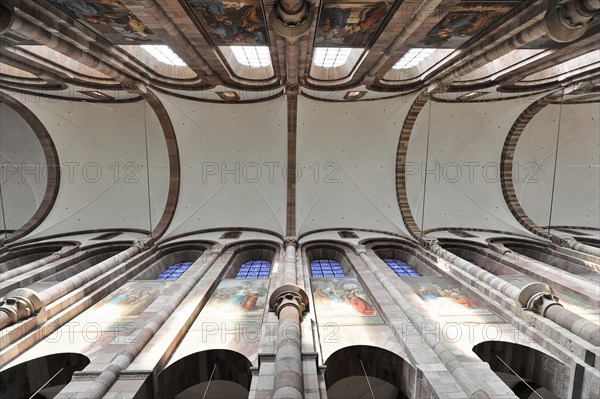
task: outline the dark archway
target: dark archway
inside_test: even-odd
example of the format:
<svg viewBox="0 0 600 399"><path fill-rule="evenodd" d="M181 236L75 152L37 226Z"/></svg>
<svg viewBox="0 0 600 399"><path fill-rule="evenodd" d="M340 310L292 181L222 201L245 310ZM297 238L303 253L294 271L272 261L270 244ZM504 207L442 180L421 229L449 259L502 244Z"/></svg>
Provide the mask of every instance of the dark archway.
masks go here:
<svg viewBox="0 0 600 399"><path fill-rule="evenodd" d="M220 349L193 353L175 362L161 372L157 378L157 389L155 397L163 399L171 398L182 399L202 397L209 399L225 398L240 399L248 397L252 375L250 370L251 362L243 355L233 351Z"/></svg>
<svg viewBox="0 0 600 399"><path fill-rule="evenodd" d="M360 398L371 391L379 399L402 399L414 396L414 387L415 375L414 368L401 357L394 353L380 348L369 346L349 346L341 349L333 353L326 362L325 381L329 399L345 399Z"/></svg>
<svg viewBox="0 0 600 399"><path fill-rule="evenodd" d="M475 346L473 350L480 359L488 363L490 367L511 389L521 399L532 398L555 399L568 397L568 393L570 374L570 367L549 355L530 347L503 341L486 341Z"/></svg>
<svg viewBox="0 0 600 399"><path fill-rule="evenodd" d="M0 398L25 399L32 397L49 399L54 397L64 386L70 382L75 372L82 370L91 362L85 355L73 353L59 353L34 359L17 365L1 372L0 375Z"/></svg>

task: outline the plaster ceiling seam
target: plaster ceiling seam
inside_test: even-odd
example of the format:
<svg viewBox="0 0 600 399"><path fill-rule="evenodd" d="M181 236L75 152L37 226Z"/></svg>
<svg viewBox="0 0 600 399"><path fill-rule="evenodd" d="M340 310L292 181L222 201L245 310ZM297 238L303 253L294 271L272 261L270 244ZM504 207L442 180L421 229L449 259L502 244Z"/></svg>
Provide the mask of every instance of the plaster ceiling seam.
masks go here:
<svg viewBox="0 0 600 399"><path fill-rule="evenodd" d="M95 141L111 153L116 158L124 164L126 163L125 159L121 158L119 155L103 142L99 139L92 133L70 119L63 116L47 107L44 106L39 103L34 104L43 109L49 113L59 118L63 121L75 127L81 131L86 133L89 137ZM101 107L103 108L115 111L114 109L105 107Z"/></svg>
<svg viewBox="0 0 600 399"><path fill-rule="evenodd" d="M324 146L340 167L345 174L351 179L354 184L380 213L393 225L399 228L399 232L403 230L397 223L387 216L383 210L376 204L344 168L344 166L361 147L360 146L347 158L345 163L340 163L327 145ZM328 185L324 185L311 206L310 206L297 227L297 231L300 231L304 223L304 221L308 216L322 195L328 187ZM373 130L372 134L365 139L361 144L366 142L375 132L379 131L381 126L389 119L398 112L403 104L402 104L386 118ZM303 108L308 119L315 129L312 130L317 131L315 122L310 118L309 113L303 104Z"/></svg>
<svg viewBox="0 0 600 399"><path fill-rule="evenodd" d="M167 99L161 99L161 102L165 101L182 114L199 129L228 157L231 162L235 160L214 140L210 134L209 134L197 124L195 120L190 117L175 104ZM188 219L181 221L178 225L173 228L169 227L171 233L175 231L183 225L193 216L197 214L208 202L211 199L224 187L227 181L224 181L212 195L194 211L189 215ZM276 219L283 231L284 226L273 208L267 200L261 190L257 187L256 183L250 182L252 186L256 189L259 194L263 199ZM256 148L266 133L270 131L278 117L285 102L282 101L279 109L274 113L274 117L269 126L264 132L252 149ZM249 151L242 161L243 163L247 159L251 152Z"/></svg>
<svg viewBox="0 0 600 399"><path fill-rule="evenodd" d="M32 165L20 163L15 162L10 160L6 155L0 154L0 156L5 158L9 162L2 162L4 165L9 164L17 168L15 168L19 173L22 183L24 180L27 184L33 195L36 206L38 206L41 204L41 200L39 199L35 190L34 191L34 186L31 180L26 173L25 174L22 167L33 166L37 167L44 166L48 166L47 164L41 165ZM2 182L5 183L7 182Z"/></svg>

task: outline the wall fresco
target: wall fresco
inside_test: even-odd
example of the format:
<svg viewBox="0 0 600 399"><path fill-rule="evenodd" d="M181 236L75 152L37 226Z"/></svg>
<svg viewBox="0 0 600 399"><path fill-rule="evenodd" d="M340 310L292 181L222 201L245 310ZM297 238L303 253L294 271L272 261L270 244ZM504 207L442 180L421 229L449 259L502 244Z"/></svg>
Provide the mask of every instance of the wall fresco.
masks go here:
<svg viewBox="0 0 600 399"><path fill-rule="evenodd" d="M54 5L62 11L95 31L113 44L131 44L135 42L146 42L154 40L153 33L143 22L118 0L48 0Z"/></svg>
<svg viewBox="0 0 600 399"><path fill-rule="evenodd" d="M444 321L475 321L484 323L489 322L495 322L502 321L489 310L468 295L456 284L443 277L414 277L412 278L403 280L412 287L414 291L427 305L428 313L427 317Z"/></svg>
<svg viewBox="0 0 600 399"><path fill-rule="evenodd" d="M311 278L315 310L318 322L322 326L329 322L333 322L337 324L344 325L382 324L383 320L370 297L364 289L362 285L357 278L351 277L327 278Z"/></svg>
<svg viewBox="0 0 600 399"><path fill-rule="evenodd" d="M328 0L323 2L319 16L314 43L316 47L352 47L365 48L374 39L393 6L394 2L376 1L342 1ZM402 1L398 0L398 6Z"/></svg>
<svg viewBox="0 0 600 399"><path fill-rule="evenodd" d="M139 325L145 317L141 317L143 313L157 311L152 305L164 292L163 291L168 287L165 282L159 281L146 281L141 280L128 282L98 302L77 319L81 324L92 323L96 323L102 326L104 330L120 329L119 324L125 324L133 322Z"/></svg>
<svg viewBox="0 0 600 399"><path fill-rule="evenodd" d="M209 299L198 317L197 322L212 322L216 321L220 323L224 322L229 324L260 325L267 300L267 296L269 283L269 279L227 279L221 281Z"/></svg>
<svg viewBox="0 0 600 399"><path fill-rule="evenodd" d="M257 46L268 45L268 37L262 3L256 0L244 1L245 2L233 1L193 1L185 0L201 25L208 34L215 45L252 45Z"/></svg>

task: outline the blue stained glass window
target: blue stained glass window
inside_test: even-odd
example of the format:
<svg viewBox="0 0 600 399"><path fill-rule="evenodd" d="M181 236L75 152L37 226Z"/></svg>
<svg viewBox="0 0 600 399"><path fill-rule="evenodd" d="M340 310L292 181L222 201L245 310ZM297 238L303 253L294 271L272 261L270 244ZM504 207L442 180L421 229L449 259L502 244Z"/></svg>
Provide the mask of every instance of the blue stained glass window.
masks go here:
<svg viewBox="0 0 600 399"><path fill-rule="evenodd" d="M404 262L398 259L382 259L398 276L422 276L410 266Z"/></svg>
<svg viewBox="0 0 600 399"><path fill-rule="evenodd" d="M242 264L236 276L236 279L257 278L269 278L271 263L266 261L254 260L256 261L250 261Z"/></svg>
<svg viewBox="0 0 600 399"><path fill-rule="evenodd" d="M159 275L154 280L172 281L176 280L194 263L191 261L184 261L170 266Z"/></svg>
<svg viewBox="0 0 600 399"><path fill-rule="evenodd" d="M339 262L332 260L322 259L320 260L315 260L311 262L311 273L313 277L345 277L345 274Z"/></svg>

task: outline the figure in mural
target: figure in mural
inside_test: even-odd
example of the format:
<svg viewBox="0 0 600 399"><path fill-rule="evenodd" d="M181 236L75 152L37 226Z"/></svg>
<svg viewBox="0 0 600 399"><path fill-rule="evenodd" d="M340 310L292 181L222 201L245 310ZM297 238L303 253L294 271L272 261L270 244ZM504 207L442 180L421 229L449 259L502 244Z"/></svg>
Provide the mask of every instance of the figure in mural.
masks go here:
<svg viewBox="0 0 600 399"><path fill-rule="evenodd" d="M328 7L323 10L323 14L321 21L320 29L323 34L321 41L328 41L332 43L343 44L343 39L346 34L344 27L346 26L350 10L336 7Z"/></svg>
<svg viewBox="0 0 600 399"><path fill-rule="evenodd" d="M424 300L428 302L434 302L441 298L445 298L452 299L454 303L469 308L475 308L477 307L476 303L466 296L457 288L447 288L449 289L430 287L420 287L417 292L420 297Z"/></svg>
<svg viewBox="0 0 600 399"><path fill-rule="evenodd" d="M326 277L322 278L312 278L311 281L313 288L313 295L315 306L319 320L335 319L338 324L342 319L344 324L378 324L382 322L374 305L372 300L362 286L358 279L350 277Z"/></svg>
<svg viewBox="0 0 600 399"><path fill-rule="evenodd" d="M242 320L261 319L266 302L266 295L268 291L269 279L250 279L246 280L238 279L232 279L230 280L222 280L214 291L201 313L203 318L211 320Z"/></svg>
<svg viewBox="0 0 600 399"><path fill-rule="evenodd" d="M420 43L427 47L458 47L477 33L490 25L500 17L510 11L513 6L510 5L470 4L460 4L451 8L446 15L425 37Z"/></svg>
<svg viewBox="0 0 600 399"><path fill-rule="evenodd" d="M160 295L161 291L164 287L164 284L151 282L134 281L125 284L110 295L104 298L90 309L90 316L96 321L101 321L108 319L115 322L124 317L134 316L138 316L144 312Z"/></svg>
<svg viewBox="0 0 600 399"><path fill-rule="evenodd" d="M329 46L364 47L373 39L377 31L390 9L390 4L383 1L358 3L353 3L338 1L327 1L323 7L318 24L318 28L315 37L315 45L320 46Z"/></svg>
<svg viewBox="0 0 600 399"><path fill-rule="evenodd" d="M266 29L260 3L254 2L203 1L190 1L189 4L203 26L209 33L216 45L247 44L257 44L255 45L267 44L266 35Z"/></svg>
<svg viewBox="0 0 600 399"><path fill-rule="evenodd" d="M351 33L352 33L377 27L382 20L386 13L387 8L387 4L383 1L375 4L369 9L361 11L360 18L358 23L351 25L347 25L344 29Z"/></svg>
<svg viewBox="0 0 600 399"><path fill-rule="evenodd" d="M71 16L84 22L88 22L95 26L101 34L114 43L138 41L148 41L153 34L127 7L117 0L50 0L66 13L71 14Z"/></svg>

